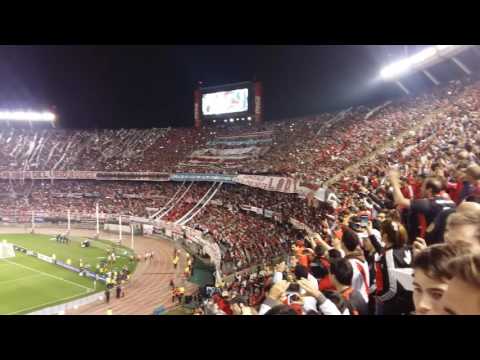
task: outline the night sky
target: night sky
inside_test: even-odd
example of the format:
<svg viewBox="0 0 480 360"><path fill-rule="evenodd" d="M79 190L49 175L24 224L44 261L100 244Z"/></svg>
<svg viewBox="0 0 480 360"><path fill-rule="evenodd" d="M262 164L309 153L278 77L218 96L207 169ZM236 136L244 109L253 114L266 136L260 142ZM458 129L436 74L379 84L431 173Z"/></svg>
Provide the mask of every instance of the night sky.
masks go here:
<svg viewBox="0 0 480 360"><path fill-rule="evenodd" d="M332 46L239 46L202 45L188 46L0 46L0 107L5 108L24 108L43 109L54 105L60 117L60 126L81 128L86 127L142 127L193 126L193 91L196 83L201 80L206 87L251 80L255 77L264 83L264 108L266 121L341 109L351 105L384 101L389 97L401 95L397 87L374 81L382 64L388 59L381 47L336 45Z"/></svg>

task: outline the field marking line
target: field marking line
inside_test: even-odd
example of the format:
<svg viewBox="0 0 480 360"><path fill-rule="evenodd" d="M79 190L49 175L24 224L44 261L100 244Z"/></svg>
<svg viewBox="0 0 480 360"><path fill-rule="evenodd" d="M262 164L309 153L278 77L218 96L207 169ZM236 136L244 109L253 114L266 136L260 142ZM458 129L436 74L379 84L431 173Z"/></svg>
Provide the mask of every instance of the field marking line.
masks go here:
<svg viewBox="0 0 480 360"><path fill-rule="evenodd" d="M21 312L33 309L40 308L36 311L39 311L43 309L44 308L48 307L48 305L54 303L61 302L63 302L57 305L62 305L65 300L67 300L75 298L79 296L84 293L78 293L78 294L68 297L56 300L49 301L48 303L41 304L26 308L10 313L6 314L7 315L12 315L17 314ZM93 292L93 291L94 290L90 291Z"/></svg>
<svg viewBox="0 0 480 360"><path fill-rule="evenodd" d="M41 276L43 276L43 274L31 274L33 275L29 275L14 279L8 280L0 281L0 285L3 285L10 282L19 281L29 278Z"/></svg>
<svg viewBox="0 0 480 360"><path fill-rule="evenodd" d="M10 260L4 259L3 260L5 261L12 264L31 270L47 276L52 278L66 282L76 286L79 287L83 288L87 290L87 292L90 290L95 290L71 281L65 279L36 269L29 267L25 265L9 261Z"/></svg>

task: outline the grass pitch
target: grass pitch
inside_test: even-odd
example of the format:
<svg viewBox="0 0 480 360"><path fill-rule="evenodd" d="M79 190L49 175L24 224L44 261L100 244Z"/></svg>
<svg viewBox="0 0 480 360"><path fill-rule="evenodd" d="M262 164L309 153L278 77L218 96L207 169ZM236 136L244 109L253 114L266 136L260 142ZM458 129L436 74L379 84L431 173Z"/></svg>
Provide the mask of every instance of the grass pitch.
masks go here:
<svg viewBox="0 0 480 360"><path fill-rule="evenodd" d="M96 291L104 291L104 285L98 281L95 288L92 280L84 277L80 277L77 273L24 254L16 252L16 257L0 260L0 314L25 314L37 310L83 297ZM93 241L90 248L81 248L81 238L72 238L70 244L58 244L51 235L9 234L7 235L0 235L0 239L36 252L49 256L55 254L57 259L65 262L70 258L72 266L79 267L81 259L84 266L89 264L92 271L96 271L97 264L106 259L107 253L112 250L113 243L105 241ZM136 264L130 262L129 257L133 252L129 249L122 247L116 247L115 252L119 256L112 268L119 270L126 264L133 273Z"/></svg>

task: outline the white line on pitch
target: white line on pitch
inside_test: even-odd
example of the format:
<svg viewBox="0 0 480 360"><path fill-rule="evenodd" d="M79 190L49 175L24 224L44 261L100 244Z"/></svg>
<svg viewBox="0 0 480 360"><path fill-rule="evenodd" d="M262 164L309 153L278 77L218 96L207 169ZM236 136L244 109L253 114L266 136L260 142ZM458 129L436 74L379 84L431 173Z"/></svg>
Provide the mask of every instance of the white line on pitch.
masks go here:
<svg viewBox="0 0 480 360"><path fill-rule="evenodd" d="M47 305L59 302L62 302L57 305L61 305L64 301L78 297L84 293L79 293L79 294L64 298L56 300L53 300L43 304L37 305L27 308L22 309L11 313L5 314L7 315L11 315L18 314L18 313L33 309L37 309L37 307L39 312L42 308L46 308L48 306Z"/></svg>
<svg viewBox="0 0 480 360"><path fill-rule="evenodd" d="M34 277L43 276L43 274L32 274L34 275L29 275L14 279L8 280L0 281L0 284L3 285L10 282L20 281L28 278L29 279Z"/></svg>
<svg viewBox="0 0 480 360"><path fill-rule="evenodd" d="M36 269L29 267L25 265L9 261L10 260L4 259L4 261L5 261L12 264L34 271L52 278L66 282L85 289L88 291L93 289L68 280L62 278Z"/></svg>

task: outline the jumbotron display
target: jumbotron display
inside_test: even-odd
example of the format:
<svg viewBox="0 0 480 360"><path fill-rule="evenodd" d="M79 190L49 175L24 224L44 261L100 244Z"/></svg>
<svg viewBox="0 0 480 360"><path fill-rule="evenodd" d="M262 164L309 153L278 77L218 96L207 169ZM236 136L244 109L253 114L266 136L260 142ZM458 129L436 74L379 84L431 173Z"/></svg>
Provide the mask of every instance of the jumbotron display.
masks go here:
<svg viewBox="0 0 480 360"><path fill-rule="evenodd" d="M218 115L245 112L249 109L249 88L244 88L242 89L237 89L229 91L225 91L203 94L202 99L202 114L205 116Z"/></svg>
<svg viewBox="0 0 480 360"><path fill-rule="evenodd" d="M199 128L204 124L232 123L240 121L247 121L262 122L262 99L263 97L262 84L259 82L248 81L244 82L210 87L198 87L194 92L194 115L195 127Z"/></svg>

